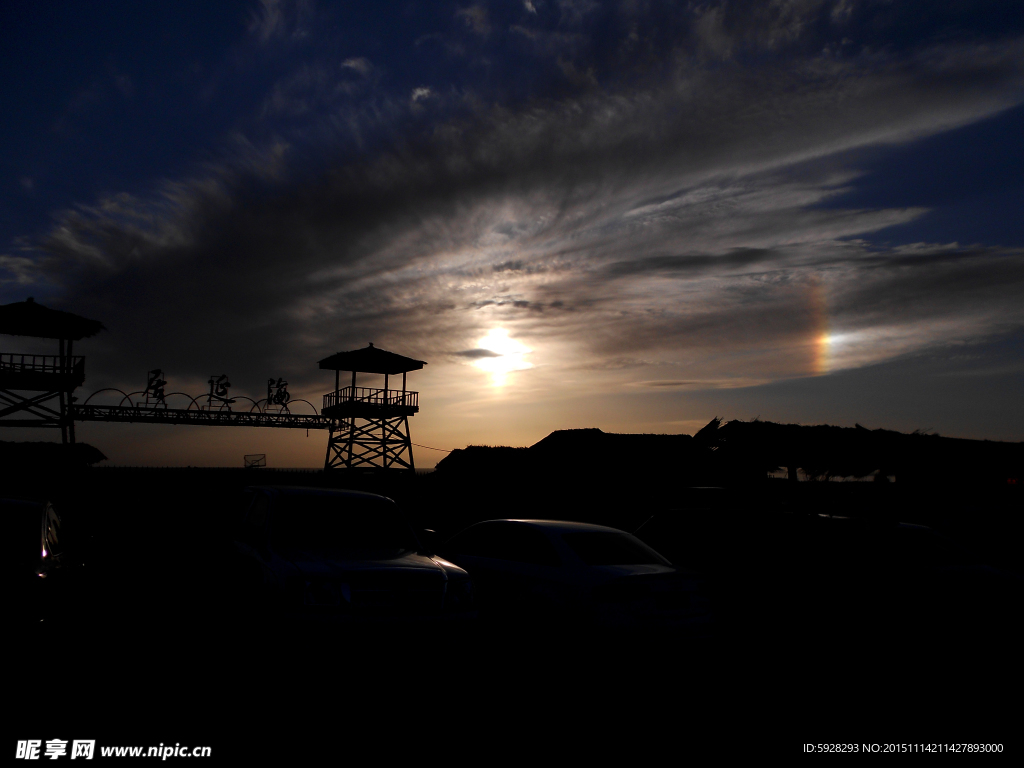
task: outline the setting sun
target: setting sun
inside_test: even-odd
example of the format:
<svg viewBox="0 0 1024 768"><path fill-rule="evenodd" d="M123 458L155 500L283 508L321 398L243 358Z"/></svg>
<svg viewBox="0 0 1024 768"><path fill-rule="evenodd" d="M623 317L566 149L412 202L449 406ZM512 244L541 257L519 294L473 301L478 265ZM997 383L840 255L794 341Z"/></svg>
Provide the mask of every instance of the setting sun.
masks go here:
<svg viewBox="0 0 1024 768"><path fill-rule="evenodd" d="M487 335L479 340L477 347L493 354L491 356L483 357L475 361L474 365L482 370L489 372L492 376L492 385L498 387L506 384L508 374L512 372L532 368L533 364L523 358L533 351L517 340L509 338L508 331L502 328L496 328L489 331Z"/></svg>

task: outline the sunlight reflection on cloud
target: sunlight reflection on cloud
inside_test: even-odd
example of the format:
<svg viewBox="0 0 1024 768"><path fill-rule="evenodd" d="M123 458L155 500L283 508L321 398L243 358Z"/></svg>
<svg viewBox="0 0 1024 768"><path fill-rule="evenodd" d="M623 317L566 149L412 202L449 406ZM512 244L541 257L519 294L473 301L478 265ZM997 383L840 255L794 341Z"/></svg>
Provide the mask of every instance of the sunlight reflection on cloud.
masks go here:
<svg viewBox="0 0 1024 768"><path fill-rule="evenodd" d="M525 356L533 351L517 340L509 338L507 329L502 328L493 328L478 343L478 348L496 353L495 357L483 357L474 361L473 365L491 374L491 382L493 387L503 387L507 382L509 373L533 368L533 364L525 360Z"/></svg>

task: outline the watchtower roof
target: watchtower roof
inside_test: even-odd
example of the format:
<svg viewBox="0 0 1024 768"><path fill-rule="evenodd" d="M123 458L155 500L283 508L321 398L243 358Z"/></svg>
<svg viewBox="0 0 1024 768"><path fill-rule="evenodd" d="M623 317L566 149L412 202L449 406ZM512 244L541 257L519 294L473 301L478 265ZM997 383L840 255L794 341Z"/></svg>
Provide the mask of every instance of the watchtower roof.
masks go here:
<svg viewBox="0 0 1024 768"><path fill-rule="evenodd" d="M0 305L0 334L56 339L77 340L93 336L105 328L99 321L91 320L72 313L48 308L37 303L30 297L26 301Z"/></svg>
<svg viewBox="0 0 1024 768"><path fill-rule="evenodd" d="M345 352L340 352L319 361L319 369L361 372L392 375L421 369L428 363L377 348L371 343L366 348Z"/></svg>

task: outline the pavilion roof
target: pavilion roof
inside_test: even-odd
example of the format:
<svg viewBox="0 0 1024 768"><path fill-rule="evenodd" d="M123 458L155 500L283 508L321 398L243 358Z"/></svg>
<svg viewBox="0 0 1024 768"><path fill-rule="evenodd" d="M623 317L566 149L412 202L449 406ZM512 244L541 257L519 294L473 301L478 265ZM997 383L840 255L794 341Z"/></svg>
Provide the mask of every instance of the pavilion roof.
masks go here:
<svg viewBox="0 0 1024 768"><path fill-rule="evenodd" d="M37 303L30 297L26 301L0 305L0 334L59 339L78 340L92 336L105 328L101 322L82 317L73 313L49 308Z"/></svg>
<svg viewBox="0 0 1024 768"><path fill-rule="evenodd" d="M340 352L319 361L319 369L352 371L382 374L395 374L422 369L426 362L407 357L374 347L371 342L366 348L345 352Z"/></svg>

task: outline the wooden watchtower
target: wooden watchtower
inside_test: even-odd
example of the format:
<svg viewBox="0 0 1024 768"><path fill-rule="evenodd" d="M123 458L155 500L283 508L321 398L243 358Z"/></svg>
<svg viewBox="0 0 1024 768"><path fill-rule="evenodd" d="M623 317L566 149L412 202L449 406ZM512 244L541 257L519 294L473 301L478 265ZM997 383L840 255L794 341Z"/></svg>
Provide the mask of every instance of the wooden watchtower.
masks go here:
<svg viewBox="0 0 1024 768"><path fill-rule="evenodd" d="M0 427L51 427L61 429L62 443L75 443L75 437L72 407L74 390L84 382L84 357L72 355L73 342L92 336L104 329L102 323L67 312L47 308L37 303L30 297L25 301L0 306L0 334L52 339L58 340L58 355L47 355L0 352Z"/></svg>
<svg viewBox="0 0 1024 768"><path fill-rule="evenodd" d="M335 391L324 396L322 415L330 419L329 434L325 470L363 468L387 469L395 467L415 470L408 418L418 412L418 392L407 391L407 372L422 369L426 363L376 348L371 343L365 348L347 352L341 352L319 361L319 368L336 371ZM384 374L384 388L356 387L357 372ZM402 389L389 389L389 377L402 374ZM340 387L340 371L351 371L351 385L344 388Z"/></svg>

